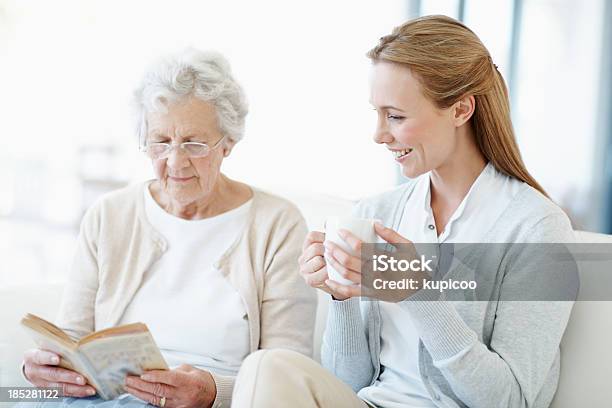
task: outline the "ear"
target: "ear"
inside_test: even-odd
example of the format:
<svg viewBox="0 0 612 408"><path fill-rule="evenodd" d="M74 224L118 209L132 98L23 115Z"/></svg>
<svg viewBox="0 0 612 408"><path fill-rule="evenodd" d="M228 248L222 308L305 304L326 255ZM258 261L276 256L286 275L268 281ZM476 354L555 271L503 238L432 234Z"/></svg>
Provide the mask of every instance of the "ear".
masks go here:
<svg viewBox="0 0 612 408"><path fill-rule="evenodd" d="M230 139L227 139L227 142L224 143L223 150L223 155L224 157L228 157L230 154L236 142Z"/></svg>
<svg viewBox="0 0 612 408"><path fill-rule="evenodd" d="M476 106L475 99L473 95L467 95L455 103L452 108L453 118L454 123L457 128L469 121L473 114Z"/></svg>

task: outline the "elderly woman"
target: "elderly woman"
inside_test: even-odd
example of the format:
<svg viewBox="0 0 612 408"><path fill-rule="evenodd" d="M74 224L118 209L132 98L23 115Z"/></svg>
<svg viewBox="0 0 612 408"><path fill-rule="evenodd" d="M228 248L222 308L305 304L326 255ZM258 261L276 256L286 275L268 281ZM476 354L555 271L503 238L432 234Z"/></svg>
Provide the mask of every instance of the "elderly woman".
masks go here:
<svg viewBox="0 0 612 408"><path fill-rule="evenodd" d="M61 403L75 405L83 403L134 405L151 404L165 408L229 406L235 377L244 358L260 348L284 348L311 355L316 297L299 276L297 260L307 231L304 221L296 207L286 201L229 178L220 172L221 164L242 137L247 105L242 89L232 76L227 61L218 54L189 50L153 65L136 93L142 149L151 160L156 178L106 195L84 214L75 260L60 311L58 325L76 338L104 328L141 321L146 323L171 370L155 372L151 380L128 375L121 401L105 402L94 395L95 391L79 373L58 367L58 355L48 351L33 348L26 353L23 370L27 379L36 386L60 386L68 397Z"/></svg>

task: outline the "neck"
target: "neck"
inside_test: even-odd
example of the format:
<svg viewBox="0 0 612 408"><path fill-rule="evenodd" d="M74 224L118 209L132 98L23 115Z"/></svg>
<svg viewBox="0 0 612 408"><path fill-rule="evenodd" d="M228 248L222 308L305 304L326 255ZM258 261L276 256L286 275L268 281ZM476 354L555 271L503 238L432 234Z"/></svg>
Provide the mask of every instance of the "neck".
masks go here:
<svg viewBox="0 0 612 408"><path fill-rule="evenodd" d="M470 126L464 126L458 129L457 145L454 153L449 159L440 166L431 172L431 198L432 204L437 203L442 206L451 206L454 204L459 204L467 194L471 186L487 164L487 161L476 144L474 135Z"/></svg>

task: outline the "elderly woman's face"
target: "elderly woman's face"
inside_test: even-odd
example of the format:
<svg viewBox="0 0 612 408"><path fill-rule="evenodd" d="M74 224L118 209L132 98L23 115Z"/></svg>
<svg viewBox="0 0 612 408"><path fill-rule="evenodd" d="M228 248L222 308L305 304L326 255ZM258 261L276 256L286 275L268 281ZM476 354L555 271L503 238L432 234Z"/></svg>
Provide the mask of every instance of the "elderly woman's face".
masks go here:
<svg viewBox="0 0 612 408"><path fill-rule="evenodd" d="M155 173L162 191L171 199L185 205L195 202L211 193L219 176L221 163L227 148L224 142L214 149L205 157L192 158L182 149L178 147L178 143L187 142L199 142L214 146L223 136L219 130L215 108L210 104L195 98L191 98L186 101L168 105L166 113L151 113L147 115L148 130L147 143L164 142L175 144L168 158L152 160Z"/></svg>

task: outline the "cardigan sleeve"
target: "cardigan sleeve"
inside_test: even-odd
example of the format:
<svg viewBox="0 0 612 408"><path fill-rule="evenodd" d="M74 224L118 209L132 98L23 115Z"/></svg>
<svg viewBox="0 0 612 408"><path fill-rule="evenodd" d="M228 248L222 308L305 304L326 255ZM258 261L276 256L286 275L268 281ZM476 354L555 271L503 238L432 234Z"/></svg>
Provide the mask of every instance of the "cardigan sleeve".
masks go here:
<svg viewBox="0 0 612 408"><path fill-rule="evenodd" d="M500 300L497 305L495 324L489 347L480 342L475 332L466 324L450 302L426 300L426 293L418 293L400 304L410 314L425 346L433 359L433 363L442 373L457 396L467 405L474 408L508 407L512 408L542 406L541 398L552 398L550 394L542 395L541 391L558 358L560 342L569 318L575 297L568 298L567 288L550 284L554 290L559 289L559 293L549 294L560 300L524 301L524 291L529 291L534 278L552 281L562 276L569 283L577 274L576 263L562 262L550 267L545 256L538 257L537 251L528 250L520 253L509 267L501 289ZM530 242L538 243L573 242L573 233L565 218L554 214L543 219L528 231L527 236Z"/></svg>
<svg viewBox="0 0 612 408"><path fill-rule="evenodd" d="M296 208L287 212L277 223L270 236L270 240L263 285L263 292L260 309L261 331L259 349L282 348L293 350L312 358L314 328L316 313L316 294L314 290L307 286L300 274L298 260L307 231L306 223Z"/></svg>
<svg viewBox="0 0 612 408"><path fill-rule="evenodd" d="M97 242L99 227L99 213L96 205L87 211L82 219L75 252L62 297L57 319L57 325L73 337L80 338L94 331L95 325L94 319L95 313L95 300L99 284L98 277Z"/></svg>
<svg viewBox="0 0 612 408"><path fill-rule="evenodd" d="M356 392L372 383L375 370L372 361L368 340L367 323L367 314L362 311L360 298L355 297L342 301L333 300L330 295L329 300L329 309L322 344L321 355L322 365L347 384ZM353 207L352 215L356 217L372 216L367 214L365 202L360 202Z"/></svg>
<svg viewBox="0 0 612 408"><path fill-rule="evenodd" d="M342 301L332 300L330 296L329 311L322 346L321 355L322 365L352 388L354 393L371 384L374 372L365 326L363 321L359 298L352 298Z"/></svg>
<svg viewBox="0 0 612 408"><path fill-rule="evenodd" d="M216 394L215 399L212 404L212 408L216 408L231 407L231 399L236 378L236 376L226 376L217 374L211 371L210 373L215 383L216 389Z"/></svg>

